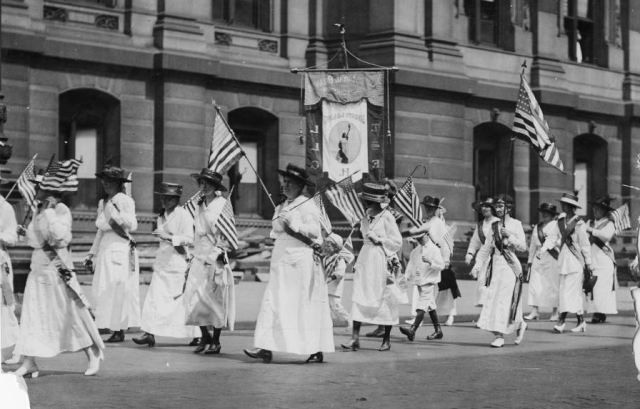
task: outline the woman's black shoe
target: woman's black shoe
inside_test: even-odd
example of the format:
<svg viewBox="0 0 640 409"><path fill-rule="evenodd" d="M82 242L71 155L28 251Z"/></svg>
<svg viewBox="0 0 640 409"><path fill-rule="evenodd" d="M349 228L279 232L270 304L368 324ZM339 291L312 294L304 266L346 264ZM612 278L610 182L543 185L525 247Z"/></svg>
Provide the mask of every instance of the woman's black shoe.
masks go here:
<svg viewBox="0 0 640 409"><path fill-rule="evenodd" d="M389 341L384 341L379 349L379 351L389 351L391 349L391 345Z"/></svg>
<svg viewBox="0 0 640 409"><path fill-rule="evenodd" d="M200 338L198 337L194 337L188 345L189 346L198 346L200 342Z"/></svg>
<svg viewBox="0 0 640 409"><path fill-rule="evenodd" d="M197 347L196 348L193 352L197 354L198 353L205 351L206 347L207 346L209 341L205 338L200 338L200 341Z"/></svg>
<svg viewBox="0 0 640 409"><path fill-rule="evenodd" d="M220 354L221 348L221 344L211 344L209 348L203 352L205 353L203 354L207 355Z"/></svg>
<svg viewBox="0 0 640 409"><path fill-rule="evenodd" d="M592 317L591 323L597 324L598 323L604 323L606 320L606 315L601 313L594 313Z"/></svg>
<svg viewBox="0 0 640 409"><path fill-rule="evenodd" d="M322 363L323 361L323 354L322 352L318 352L318 353L310 355L308 359L307 358L306 363Z"/></svg>
<svg viewBox="0 0 640 409"><path fill-rule="evenodd" d="M341 344L342 348L349 349L350 349L353 351L357 351L360 347L359 340L355 340L351 339L348 343L344 344Z"/></svg>
<svg viewBox="0 0 640 409"><path fill-rule="evenodd" d="M153 334L145 333L142 337L138 338L133 338L132 341L138 345L147 345L150 347L154 347L156 342Z"/></svg>
<svg viewBox="0 0 640 409"><path fill-rule="evenodd" d="M272 353L271 351L259 348L256 348L251 350L245 349L244 350L245 354L250 357L253 358L260 358L264 361L263 362L267 363L271 362L272 358Z"/></svg>
<svg viewBox="0 0 640 409"><path fill-rule="evenodd" d="M122 330L118 330L120 331L114 331L110 338L109 338L104 342L111 343L116 343L123 342L125 338L124 331Z"/></svg>

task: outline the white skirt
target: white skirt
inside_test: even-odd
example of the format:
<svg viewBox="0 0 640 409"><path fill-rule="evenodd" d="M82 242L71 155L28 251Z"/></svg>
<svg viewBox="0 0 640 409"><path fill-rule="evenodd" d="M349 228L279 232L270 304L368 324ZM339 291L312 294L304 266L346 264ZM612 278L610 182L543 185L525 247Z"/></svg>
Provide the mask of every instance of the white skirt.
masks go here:
<svg viewBox="0 0 640 409"><path fill-rule="evenodd" d="M583 283L583 272L577 272L573 273L560 275L559 298L559 312L564 313L562 312L581 314L583 313L583 291L582 287Z"/></svg>

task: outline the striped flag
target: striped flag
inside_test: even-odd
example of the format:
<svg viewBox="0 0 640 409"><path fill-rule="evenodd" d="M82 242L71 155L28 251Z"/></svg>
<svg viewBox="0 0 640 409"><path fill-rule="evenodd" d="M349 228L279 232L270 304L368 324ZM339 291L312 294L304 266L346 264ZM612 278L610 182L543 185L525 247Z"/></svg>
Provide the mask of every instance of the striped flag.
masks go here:
<svg viewBox="0 0 640 409"><path fill-rule="evenodd" d="M524 75L522 75L520 88L518 98L516 105L513 129L515 136L531 145L538 153L541 158L564 173L564 168L554 138L544 117L541 109L533 93L525 79Z"/></svg>
<svg viewBox="0 0 640 409"><path fill-rule="evenodd" d="M365 210L362 203L359 198L355 189L351 175L343 180L326 189L325 194L331 203L340 210L349 223L353 226L359 222L365 215Z"/></svg>
<svg viewBox="0 0 640 409"><path fill-rule="evenodd" d="M37 207L35 202L36 190L35 184L30 181L35 179L35 170L34 161L37 156L37 153L31 160L21 174L16 183L19 191L25 200L28 206L31 207L35 212L35 208Z"/></svg>
<svg viewBox="0 0 640 409"><path fill-rule="evenodd" d="M318 207L320 214L319 219L321 226L328 235L332 232L332 228L331 223L326 212L323 199L320 191L313 196L313 200L314 204Z"/></svg>
<svg viewBox="0 0 640 409"><path fill-rule="evenodd" d="M610 217L614 224L615 228L615 233L620 234L623 230L630 229L631 227L629 212L629 209L626 203L617 209L611 212L610 213Z"/></svg>
<svg viewBox="0 0 640 409"><path fill-rule="evenodd" d="M417 227L422 226L423 214L419 197L411 177L409 177L399 190L393 199L393 203L397 209L407 216L412 223Z"/></svg>
<svg viewBox="0 0 640 409"><path fill-rule="evenodd" d="M51 163L46 171L39 188L61 192L77 192L78 186L77 171L82 161L74 159L70 159L63 162L59 162L55 161Z"/></svg>
<svg viewBox="0 0 640 409"><path fill-rule="evenodd" d="M233 209L231 202L227 199L225 199L226 202L218 219L216 222L216 225L219 230L233 249L236 250L239 248L237 234Z"/></svg>
<svg viewBox="0 0 640 409"><path fill-rule="evenodd" d="M202 199L203 195L201 191L197 191L188 201L183 204L183 208L184 208L190 213L191 217L195 219L195 214L196 210L199 205L201 199Z"/></svg>
<svg viewBox="0 0 640 409"><path fill-rule="evenodd" d="M208 166L210 169L223 175L240 159L243 154L242 150L236 139L224 120L220 111L216 108L216 113Z"/></svg>

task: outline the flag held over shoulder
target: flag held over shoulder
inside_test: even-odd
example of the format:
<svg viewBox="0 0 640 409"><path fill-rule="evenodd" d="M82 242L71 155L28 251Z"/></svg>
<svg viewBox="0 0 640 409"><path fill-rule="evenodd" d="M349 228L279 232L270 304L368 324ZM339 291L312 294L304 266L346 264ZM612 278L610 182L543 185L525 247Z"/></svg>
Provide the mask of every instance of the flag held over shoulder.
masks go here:
<svg viewBox="0 0 640 409"><path fill-rule="evenodd" d="M564 167L556 143L555 138L552 134L539 105L535 97L524 76L522 74L518 98L516 105L515 116L513 127L513 131L516 137L531 145L543 160L555 167L560 171L564 173Z"/></svg>

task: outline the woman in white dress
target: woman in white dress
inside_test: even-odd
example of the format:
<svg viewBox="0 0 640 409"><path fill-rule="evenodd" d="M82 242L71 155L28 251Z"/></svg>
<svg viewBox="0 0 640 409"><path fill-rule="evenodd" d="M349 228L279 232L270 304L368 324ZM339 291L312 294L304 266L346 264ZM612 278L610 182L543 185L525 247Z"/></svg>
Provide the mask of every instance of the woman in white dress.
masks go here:
<svg viewBox="0 0 640 409"><path fill-rule="evenodd" d="M140 327L139 273L138 254L135 248L135 242L129 234L137 229L137 224L134 200L124 193L124 183L130 183L123 169L108 165L101 172L95 175L101 179L106 197L99 202L96 223L98 230L92 246L85 260L85 264L90 267L95 266L92 288L95 305L96 326L111 329L113 333L106 343L124 342L124 331L131 327Z"/></svg>
<svg viewBox="0 0 640 409"><path fill-rule="evenodd" d="M155 193L160 195L163 209L157 220L157 228L152 234L160 240L153 268L153 276L144 303L142 311L142 324L141 329L146 332L141 338L133 338L134 343L151 347L155 346L156 342L155 335L176 338L193 338L196 330L194 326L185 326L184 321L185 313L183 300L179 297L183 290L189 255L188 246L193 243L194 235L193 219L185 208L178 206L182 190L182 185L162 182L160 191Z"/></svg>
<svg viewBox="0 0 640 409"><path fill-rule="evenodd" d="M320 260L315 258L312 246L322 243L318 207L303 194L304 186L313 186L305 169L289 164L286 169L277 171L283 176L284 193L288 199L276 208L272 223L272 235L275 239L274 247L271 258L269 283L263 297L254 335L254 349L245 349L244 353L253 358L259 358L266 362L271 362L273 351L305 355L310 355L307 362L323 362L323 353L334 352L333 327L329 305L327 287Z"/></svg>
<svg viewBox="0 0 640 409"><path fill-rule="evenodd" d="M193 353L220 354L221 350L220 339L222 328L226 326L233 331L235 320L235 296L233 275L226 255L231 246L218 227L218 223L226 206L231 206L230 202L221 196L221 192L228 190L222 185L223 176L205 167L200 173L190 174L197 182L203 197L196 209L195 220L195 235L192 265L189 272L183 297L187 315L185 324L200 327L202 337ZM209 331L209 326L213 327L213 337Z"/></svg>
<svg viewBox="0 0 640 409"><path fill-rule="evenodd" d="M17 231L17 223L14 210L12 205L8 203L4 197L0 194L0 282L2 293L0 301L1 325L2 325L1 352L0 361L8 363L19 363L19 356L11 358L13 349L19 332L19 324L14 312L16 304L14 295L12 263L8 253L6 247L15 245L18 240ZM0 184L8 183L8 181L0 177Z"/></svg>
<svg viewBox="0 0 640 409"><path fill-rule="evenodd" d="M359 333L362 322L384 326L384 334L380 351L390 351L390 334L392 326L399 323L399 314L397 300L387 285L390 274L387 268L387 259L393 256L402 247L402 238L394 217L390 211L383 211L381 206L387 199L387 193L384 185L365 183L363 189L362 198L367 209L360 228L364 242L359 254L354 268L353 301L351 314L353 322L353 330L351 339L347 344L342 344L343 348L355 351L359 350Z"/></svg>
<svg viewBox="0 0 640 409"><path fill-rule="evenodd" d="M616 278L616 268L615 255L611 247L610 242L615 235L615 226L608 216L613 209L610 205L612 198L604 197L592 202L595 221L588 221L586 229L591 243L591 250L593 273L598 278L593 289L593 296L587 298L587 312L592 313L591 323L601 323L606 321L607 314L617 314L617 308L616 289L618 285Z"/></svg>
<svg viewBox="0 0 640 409"><path fill-rule="evenodd" d="M39 373L35 360L35 356L44 358L53 357L64 352L74 352L82 350L87 354L89 362L85 375L90 376L98 373L100 361L103 357L104 344L95 325L75 277L75 273L71 270L73 263L68 247L72 238L71 230L72 218L69 208L60 202L61 195L57 192L39 189L36 199L45 201L35 213L26 233L28 243L34 250L32 256L31 267L24 293L19 336L16 345L15 352L25 356L22 366L14 373L19 376L37 377ZM77 284L73 288L70 283Z"/></svg>
<svg viewBox="0 0 640 409"><path fill-rule="evenodd" d="M470 241L465 259L466 265L471 265L476 254L485 243L488 237L491 237L492 224L500 219L496 217L493 198L486 198L483 202L479 203L480 212L484 219L478 223ZM471 275L477 279L476 294L475 293L476 302L476 306L481 307L486 296L486 266L481 266L476 262L474 267L471 271Z"/></svg>
<svg viewBox="0 0 640 409"><path fill-rule="evenodd" d="M537 320L539 316L539 308L552 308L552 313L549 321L556 321L558 317L559 291L560 277L558 273L558 262L559 252L556 246L560 234L555 218L558 214L555 204L543 203L538 208L542 221L534 227L531 237L528 260L529 282L528 304L533 307L531 312L526 316L524 320Z"/></svg>

